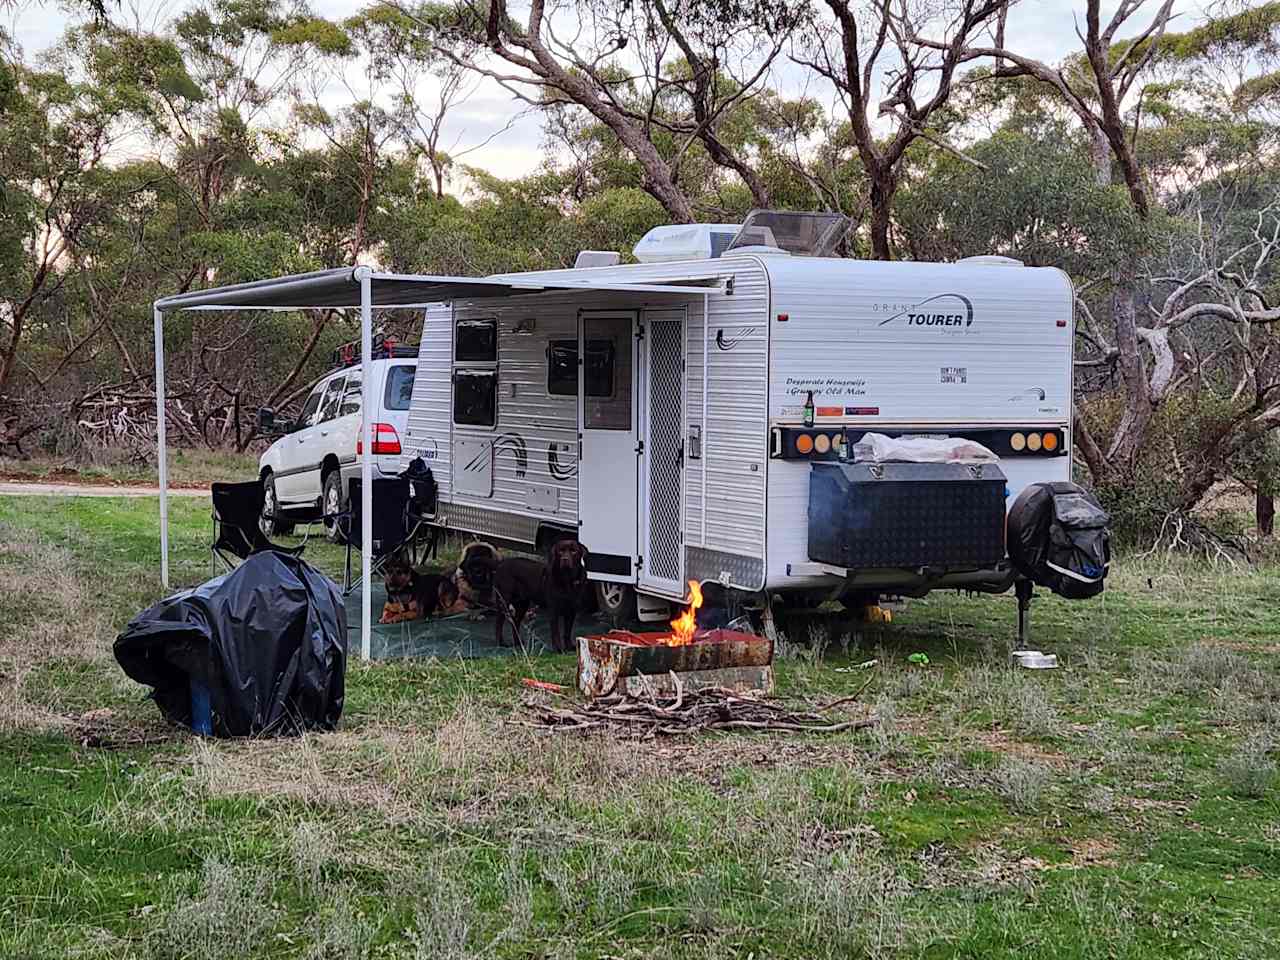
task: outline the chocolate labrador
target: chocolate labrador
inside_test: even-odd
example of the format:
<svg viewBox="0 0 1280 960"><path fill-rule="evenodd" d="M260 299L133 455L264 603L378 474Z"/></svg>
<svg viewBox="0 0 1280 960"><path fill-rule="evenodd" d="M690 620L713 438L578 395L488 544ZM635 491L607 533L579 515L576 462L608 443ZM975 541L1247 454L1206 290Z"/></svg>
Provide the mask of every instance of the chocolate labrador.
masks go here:
<svg viewBox="0 0 1280 960"><path fill-rule="evenodd" d="M584 563L588 551L572 538L555 541L548 549L547 563L529 558L508 558L499 563L493 574L493 592L498 611L495 627L495 640L504 645L507 622L511 624L516 643L522 641L519 628L533 604L541 603L549 615L552 650L566 652L572 642L573 625L587 579Z"/></svg>
<svg viewBox="0 0 1280 960"><path fill-rule="evenodd" d="M588 553L587 549L575 539L567 538L555 541L549 546L545 588L545 603L551 622L551 641L553 649L559 653L569 650L574 641L573 632L574 621L582 601L587 582L585 563Z"/></svg>
<svg viewBox="0 0 1280 960"><path fill-rule="evenodd" d="M497 612L495 620L495 640L500 645L505 645L506 624L511 623L514 645L524 646L520 628L531 606L543 599L546 576L546 567L541 561L522 557L514 557L501 560L492 574L492 593Z"/></svg>

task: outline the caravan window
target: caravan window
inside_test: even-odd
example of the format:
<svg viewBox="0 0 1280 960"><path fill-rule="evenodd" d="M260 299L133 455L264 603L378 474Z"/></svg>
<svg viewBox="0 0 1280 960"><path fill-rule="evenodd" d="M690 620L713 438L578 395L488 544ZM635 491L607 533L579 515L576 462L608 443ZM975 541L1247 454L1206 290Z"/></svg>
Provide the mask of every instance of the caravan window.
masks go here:
<svg viewBox="0 0 1280 960"><path fill-rule="evenodd" d="M547 393L554 396L576 396L578 391L577 354L577 344L576 340L552 340L548 348Z"/></svg>
<svg viewBox="0 0 1280 960"><path fill-rule="evenodd" d="M453 401L454 423L460 425L493 427L496 422L496 395L497 369L458 368L453 371Z"/></svg>
<svg viewBox="0 0 1280 960"><path fill-rule="evenodd" d="M495 318L482 318L480 319L459 319L455 326L454 358L456 362L476 363L497 362L497 322Z"/></svg>
<svg viewBox="0 0 1280 960"><path fill-rule="evenodd" d="M588 342L584 377L587 397L612 398L615 392L615 347L611 340L593 339ZM548 373L547 388L549 394L560 396L576 396L578 383L577 365L578 345L576 340L557 340L551 342L548 352Z"/></svg>
<svg viewBox="0 0 1280 960"><path fill-rule="evenodd" d="M587 354L583 372L586 396L583 405L583 422L586 429L630 431L632 427L632 377L633 319L630 315L616 316L583 317L583 331Z"/></svg>

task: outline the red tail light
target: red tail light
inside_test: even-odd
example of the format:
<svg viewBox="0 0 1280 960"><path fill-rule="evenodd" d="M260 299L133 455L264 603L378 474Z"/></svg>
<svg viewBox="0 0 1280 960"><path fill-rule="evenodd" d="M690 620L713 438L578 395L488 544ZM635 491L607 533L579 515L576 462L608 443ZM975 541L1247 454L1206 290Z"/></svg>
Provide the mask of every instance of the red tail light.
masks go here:
<svg viewBox="0 0 1280 960"><path fill-rule="evenodd" d="M378 422L372 425L372 454L377 455L400 455L402 451L397 431L392 424ZM357 455L362 454L363 450L363 429L357 443Z"/></svg>

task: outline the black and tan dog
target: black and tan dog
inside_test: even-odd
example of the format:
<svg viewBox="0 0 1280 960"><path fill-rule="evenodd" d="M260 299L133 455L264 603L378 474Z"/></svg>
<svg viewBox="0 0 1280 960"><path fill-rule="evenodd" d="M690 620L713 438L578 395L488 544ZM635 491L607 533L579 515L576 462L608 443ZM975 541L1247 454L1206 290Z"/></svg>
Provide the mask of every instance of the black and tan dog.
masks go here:
<svg viewBox="0 0 1280 960"><path fill-rule="evenodd" d="M501 645L505 643L506 624L510 623L515 643L521 643L520 627L532 606L539 603L546 609L551 625L551 647L556 652L565 652L572 641L573 625L587 580L585 567L586 549L574 539L562 539L549 546L547 562L526 558L509 558L499 562L493 574L493 593L498 612L495 628L495 640Z"/></svg>
<svg viewBox="0 0 1280 960"><path fill-rule="evenodd" d="M387 601L380 622L387 623L421 618L426 619L436 614L450 612L459 602L459 590L454 581L446 575L431 573L421 573L413 569L406 559L398 556L389 561L384 568L384 579L387 595Z"/></svg>

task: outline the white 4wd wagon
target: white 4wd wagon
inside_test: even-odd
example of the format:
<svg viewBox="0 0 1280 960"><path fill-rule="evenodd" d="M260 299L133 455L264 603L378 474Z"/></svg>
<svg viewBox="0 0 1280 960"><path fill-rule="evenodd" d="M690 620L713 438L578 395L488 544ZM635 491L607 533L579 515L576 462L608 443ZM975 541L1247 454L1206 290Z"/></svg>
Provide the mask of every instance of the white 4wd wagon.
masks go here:
<svg viewBox="0 0 1280 960"><path fill-rule="evenodd" d="M314 385L296 422L277 420L269 409L259 412L265 432L283 434L261 455L259 467L265 487L263 529L268 536L288 533L295 524L341 513L347 501L349 479L360 476L362 381L358 350L343 348L341 365ZM397 475L400 471L401 439L406 429L416 367L417 347L388 344L375 349L370 365L375 405L372 428L373 479ZM334 540L340 538L335 524L326 520L327 535Z"/></svg>

